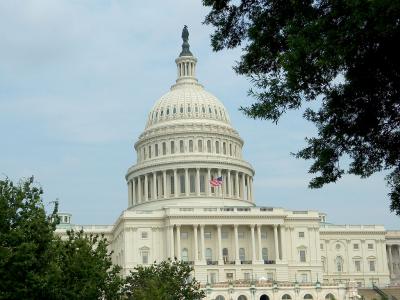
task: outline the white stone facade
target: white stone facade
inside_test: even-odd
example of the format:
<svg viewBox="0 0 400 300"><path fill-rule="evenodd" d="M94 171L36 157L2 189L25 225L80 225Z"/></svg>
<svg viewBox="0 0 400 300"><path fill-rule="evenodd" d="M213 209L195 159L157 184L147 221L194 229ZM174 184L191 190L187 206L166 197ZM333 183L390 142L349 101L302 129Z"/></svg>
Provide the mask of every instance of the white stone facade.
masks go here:
<svg viewBox="0 0 400 300"><path fill-rule="evenodd" d="M128 207L112 226L74 226L69 224L70 216L59 227L58 231L61 235L67 228L83 228L86 232L105 233L111 242L110 248L114 251L114 262L122 266L124 274L128 274L135 266L173 258L186 261L194 266L194 276L204 285L208 299L285 299L354 299L358 291L351 287L351 283L363 286L377 285L383 287L400 277L400 232L387 233L383 227L375 225L359 226L339 226L326 223L325 215L315 211L290 211L280 208L256 207L253 195L253 167L242 158L243 141L236 130L231 126L228 113L222 103L199 84L195 76L197 59L191 55L177 58L178 79L169 92L158 100L149 114L145 130L135 144L137 163L128 169L126 176L128 191ZM212 187L209 181L222 176L222 186Z"/></svg>

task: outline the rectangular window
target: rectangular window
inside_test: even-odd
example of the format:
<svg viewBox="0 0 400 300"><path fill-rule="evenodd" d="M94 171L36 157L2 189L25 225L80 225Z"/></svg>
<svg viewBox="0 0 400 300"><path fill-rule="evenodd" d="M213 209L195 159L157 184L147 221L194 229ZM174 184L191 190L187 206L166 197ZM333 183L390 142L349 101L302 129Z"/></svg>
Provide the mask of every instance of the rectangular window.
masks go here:
<svg viewBox="0 0 400 300"><path fill-rule="evenodd" d="M222 231L221 234L221 238L224 239L228 239L229 237L229 232L227 231Z"/></svg>
<svg viewBox="0 0 400 300"><path fill-rule="evenodd" d="M141 254L142 258L142 264L148 264L148 255L149 255L148 251L143 251L141 252L142 256Z"/></svg>
<svg viewBox="0 0 400 300"><path fill-rule="evenodd" d="M306 262L306 251L304 250L300 250L299 252L299 256L300 262Z"/></svg>
<svg viewBox="0 0 400 300"><path fill-rule="evenodd" d="M261 239L263 240L267 240L267 231L261 231Z"/></svg>
<svg viewBox="0 0 400 300"><path fill-rule="evenodd" d="M216 152L218 155L220 151L219 146L219 141L216 141L215 144Z"/></svg>
<svg viewBox="0 0 400 300"><path fill-rule="evenodd" d="M183 194L185 193L185 177L184 175L180 175L180 193Z"/></svg>
<svg viewBox="0 0 400 300"><path fill-rule="evenodd" d="M359 250L359 244L353 244L353 249L355 250Z"/></svg>
<svg viewBox="0 0 400 300"><path fill-rule="evenodd" d="M141 233L141 238L143 239L147 239L148 237L148 232L144 231Z"/></svg>
<svg viewBox="0 0 400 300"><path fill-rule="evenodd" d="M152 145L148 146L149 158L151 158L152 157L151 146Z"/></svg>
<svg viewBox="0 0 400 300"><path fill-rule="evenodd" d="M370 272L375 272L375 261L369 261L369 268Z"/></svg>
<svg viewBox="0 0 400 300"><path fill-rule="evenodd" d="M244 280L250 280L251 279L250 274L249 272L245 272L244 275Z"/></svg>
<svg viewBox="0 0 400 300"><path fill-rule="evenodd" d="M194 175L190 175L189 177L190 181L190 193L195 193L195 177Z"/></svg>
<svg viewBox="0 0 400 300"><path fill-rule="evenodd" d="M212 236L212 233L208 231L206 232L204 232L204 239L209 240L211 240Z"/></svg>
<svg viewBox="0 0 400 300"><path fill-rule="evenodd" d="M374 245L371 243L368 244L368 249L370 250L374 249Z"/></svg>
<svg viewBox="0 0 400 300"><path fill-rule="evenodd" d="M227 280L233 280L233 273L226 273L226 276Z"/></svg>
<svg viewBox="0 0 400 300"><path fill-rule="evenodd" d="M245 239L245 232L241 231L239 231L238 234L238 238L241 239Z"/></svg>
<svg viewBox="0 0 400 300"><path fill-rule="evenodd" d="M203 152L203 149L202 140L198 140L198 152Z"/></svg>
<svg viewBox="0 0 400 300"><path fill-rule="evenodd" d="M243 248L239 248L239 258L241 261L245 261L246 260L245 257L246 259L245 254L245 249Z"/></svg>
<svg viewBox="0 0 400 300"><path fill-rule="evenodd" d="M306 273L302 274L301 275L301 281L304 282L308 282L308 277Z"/></svg>
<svg viewBox="0 0 400 300"><path fill-rule="evenodd" d="M354 261L355 267L355 271L357 272L361 272L361 262L360 260L356 260Z"/></svg>
<svg viewBox="0 0 400 300"><path fill-rule="evenodd" d="M303 232L299 232L298 235L299 238L304 238L305 237L305 233Z"/></svg>
<svg viewBox="0 0 400 300"><path fill-rule="evenodd" d="M226 142L223 142L223 154L226 155L227 154L226 147Z"/></svg>
<svg viewBox="0 0 400 300"><path fill-rule="evenodd" d="M205 177L204 175L200 175L200 191L201 193L205 193Z"/></svg>
<svg viewBox="0 0 400 300"><path fill-rule="evenodd" d="M262 248L262 258L264 261L268 261L268 249L266 248Z"/></svg>
<svg viewBox="0 0 400 300"><path fill-rule="evenodd" d="M171 141L170 146L170 153L173 154L175 153L175 148L174 141Z"/></svg>
<svg viewBox="0 0 400 300"><path fill-rule="evenodd" d="M324 246L321 242L320 246L320 250L323 250L324 248Z"/></svg>
<svg viewBox="0 0 400 300"><path fill-rule="evenodd" d="M269 281L273 281L274 279L274 273L270 272L268 272L267 275L267 280Z"/></svg>
<svg viewBox="0 0 400 300"><path fill-rule="evenodd" d="M157 158L158 154L158 144L155 144L155 155Z"/></svg>
<svg viewBox="0 0 400 300"><path fill-rule="evenodd" d="M164 141L162 144L162 151L163 155L166 155L166 144Z"/></svg>
<svg viewBox="0 0 400 300"><path fill-rule="evenodd" d="M174 195L175 191L174 176L170 176L170 189L172 195L173 193Z"/></svg>
<svg viewBox="0 0 400 300"><path fill-rule="evenodd" d="M217 281L217 274L215 272L211 272L213 273L210 273L210 283L216 283Z"/></svg>
<svg viewBox="0 0 400 300"><path fill-rule="evenodd" d="M188 232L181 232L181 239L186 239L184 240L188 239Z"/></svg>
<svg viewBox="0 0 400 300"><path fill-rule="evenodd" d="M189 140L189 152L193 152L193 140Z"/></svg>

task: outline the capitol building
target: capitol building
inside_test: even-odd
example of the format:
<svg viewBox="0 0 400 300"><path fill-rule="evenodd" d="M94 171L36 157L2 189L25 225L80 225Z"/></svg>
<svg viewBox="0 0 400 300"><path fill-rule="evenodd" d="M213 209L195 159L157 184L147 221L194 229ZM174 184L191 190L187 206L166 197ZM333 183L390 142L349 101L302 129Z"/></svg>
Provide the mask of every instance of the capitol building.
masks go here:
<svg viewBox="0 0 400 300"><path fill-rule="evenodd" d="M257 206L254 197L253 179L256 171L242 154L244 142L237 131L231 124L228 112L221 101L205 89L196 78L197 60L189 48L187 27L182 32L183 41L182 50L175 62L177 67L177 79L168 92L157 101L148 115L146 126L134 146L137 156L136 164L129 167L125 176L127 184L127 207L112 226L93 225L87 226L72 225L70 214L59 213L62 221L57 230L61 235L69 228L82 228L89 233L104 233L110 242L114 263L122 266L124 276L137 266L173 258L187 262L194 267L193 276L200 282L205 290L207 299L224 300L235 300L356 299L365 294L365 298L380 299L379 293L393 290L392 297L396 292L396 285L400 280L400 231L387 231L382 225L333 225L329 223L325 214L317 211L294 211L281 208ZM377 296L368 296L369 291Z"/></svg>

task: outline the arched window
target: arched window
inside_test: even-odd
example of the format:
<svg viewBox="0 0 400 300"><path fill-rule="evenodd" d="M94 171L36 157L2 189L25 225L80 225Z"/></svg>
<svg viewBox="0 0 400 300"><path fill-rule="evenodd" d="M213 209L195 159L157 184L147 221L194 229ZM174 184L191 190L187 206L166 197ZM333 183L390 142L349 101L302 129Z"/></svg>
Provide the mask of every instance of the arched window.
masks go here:
<svg viewBox="0 0 400 300"><path fill-rule="evenodd" d="M212 112L211 107L207 107L209 108L209 114L213 113Z"/></svg>
<svg viewBox="0 0 400 300"><path fill-rule="evenodd" d="M289 294L285 294L282 296L282 300L291 300L292 299L290 295Z"/></svg>
<svg viewBox="0 0 400 300"><path fill-rule="evenodd" d="M188 260L188 250L187 248L183 248L181 254L181 259L182 261L187 262Z"/></svg>
<svg viewBox="0 0 400 300"><path fill-rule="evenodd" d="M211 141L209 140L207 140L207 152L210 153L211 153Z"/></svg>
<svg viewBox="0 0 400 300"><path fill-rule="evenodd" d="M269 300L269 297L265 294L259 297L261 298L258 299L263 300Z"/></svg>
<svg viewBox="0 0 400 300"><path fill-rule="evenodd" d="M313 296L311 294L307 294L305 295L304 295L303 299L307 299L305 300L309 299L313 299Z"/></svg>
<svg viewBox="0 0 400 300"><path fill-rule="evenodd" d="M180 193L183 194L185 193L185 177L184 175L180 175Z"/></svg>
<svg viewBox="0 0 400 300"><path fill-rule="evenodd" d="M205 257L207 262L212 261L212 249L210 248L206 248L205 251Z"/></svg>
<svg viewBox="0 0 400 300"><path fill-rule="evenodd" d="M202 113L205 113L205 108L206 107L202 106Z"/></svg>
<svg viewBox="0 0 400 300"><path fill-rule="evenodd" d="M184 110L182 105L180 108L180 113L183 113Z"/></svg>
<svg viewBox="0 0 400 300"><path fill-rule="evenodd" d="M227 154L226 143L227 142L223 142L223 154L226 155Z"/></svg>
<svg viewBox="0 0 400 300"><path fill-rule="evenodd" d="M163 112L164 112L162 108L160 115L162 117L163 116Z"/></svg>
<svg viewBox="0 0 400 300"><path fill-rule="evenodd" d="M195 108L195 112L198 113L198 108L196 104Z"/></svg>
<svg viewBox="0 0 400 300"><path fill-rule="evenodd" d="M182 140L180 140L180 153L183 153L184 151L184 141Z"/></svg>
<svg viewBox="0 0 400 300"><path fill-rule="evenodd" d="M243 248L239 248L239 258L241 261L245 261L246 260L245 257L246 259L245 254L245 249Z"/></svg>
<svg viewBox="0 0 400 300"><path fill-rule="evenodd" d="M191 108L189 104L187 107L187 112L190 113L191 112Z"/></svg>
<svg viewBox="0 0 400 300"><path fill-rule="evenodd" d="M170 108L167 108L166 113L166 115L169 115L170 110L168 109Z"/></svg>
<svg viewBox="0 0 400 300"><path fill-rule="evenodd" d="M164 141L162 144L162 154L165 155L166 155L166 144Z"/></svg>
<svg viewBox="0 0 400 300"><path fill-rule="evenodd" d="M151 149L151 145L148 146L149 158L151 158L151 153L152 155Z"/></svg>
<svg viewBox="0 0 400 300"><path fill-rule="evenodd" d="M264 261L268 261L268 249L266 248L262 248L262 258Z"/></svg>
<svg viewBox="0 0 400 300"><path fill-rule="evenodd" d="M198 152L203 152L203 149L202 140L198 140Z"/></svg>
<svg viewBox="0 0 400 300"><path fill-rule="evenodd" d="M335 260L336 270L338 272L343 272L343 258L341 256L337 256Z"/></svg>
<svg viewBox="0 0 400 300"><path fill-rule="evenodd" d="M215 299L216 300L225 300L225 299L222 295L218 295Z"/></svg>
<svg viewBox="0 0 400 300"><path fill-rule="evenodd" d="M158 144L155 144L155 155L157 158L158 154Z"/></svg>
<svg viewBox="0 0 400 300"><path fill-rule="evenodd" d="M216 153L219 154L220 150L219 147L219 141L216 141L215 144L216 149Z"/></svg>
<svg viewBox="0 0 400 300"><path fill-rule="evenodd" d="M173 110L173 114L176 114L176 107L174 107Z"/></svg>
<svg viewBox="0 0 400 300"><path fill-rule="evenodd" d="M189 140L189 152L193 152L193 140Z"/></svg>
<svg viewBox="0 0 400 300"><path fill-rule="evenodd" d="M325 300L335 300L335 298L333 294L329 293L325 296Z"/></svg>
<svg viewBox="0 0 400 300"><path fill-rule="evenodd" d="M170 153L173 154L175 153L175 148L174 141L171 141L170 146Z"/></svg>
<svg viewBox="0 0 400 300"><path fill-rule="evenodd" d="M247 297L244 295L240 295L238 298L238 300L247 300Z"/></svg>

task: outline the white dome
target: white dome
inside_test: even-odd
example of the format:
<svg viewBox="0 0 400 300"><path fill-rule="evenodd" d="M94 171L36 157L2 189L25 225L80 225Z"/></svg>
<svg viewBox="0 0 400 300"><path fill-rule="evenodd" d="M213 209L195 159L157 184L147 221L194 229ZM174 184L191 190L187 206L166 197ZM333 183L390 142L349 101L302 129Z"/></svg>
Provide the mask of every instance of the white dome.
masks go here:
<svg viewBox="0 0 400 300"><path fill-rule="evenodd" d="M199 84L187 84L174 85L169 92L162 96L155 104L150 112L146 128L168 121L188 119L202 119L218 121L230 125L229 116L224 106L215 96L208 92Z"/></svg>

